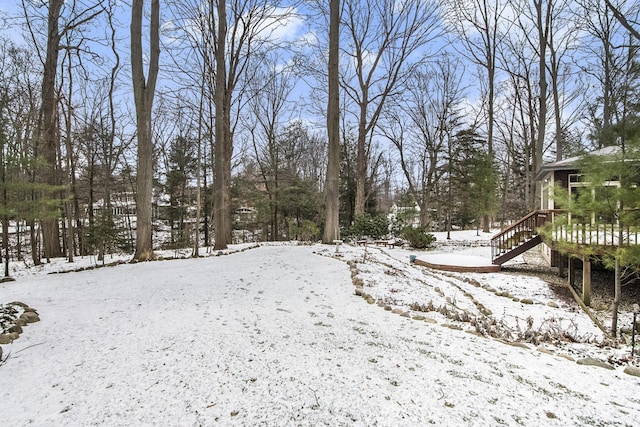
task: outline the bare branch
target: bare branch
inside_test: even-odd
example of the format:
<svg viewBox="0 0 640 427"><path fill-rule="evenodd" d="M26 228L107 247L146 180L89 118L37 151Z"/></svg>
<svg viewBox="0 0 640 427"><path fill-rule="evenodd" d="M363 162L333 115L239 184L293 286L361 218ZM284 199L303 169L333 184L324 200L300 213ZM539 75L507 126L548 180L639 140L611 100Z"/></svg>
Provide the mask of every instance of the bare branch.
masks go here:
<svg viewBox="0 0 640 427"><path fill-rule="evenodd" d="M633 26L627 19L620 11L620 10L613 5L610 0L605 0L607 6L612 12L616 18L621 24L624 27L638 40L640 40L640 32L633 27Z"/></svg>

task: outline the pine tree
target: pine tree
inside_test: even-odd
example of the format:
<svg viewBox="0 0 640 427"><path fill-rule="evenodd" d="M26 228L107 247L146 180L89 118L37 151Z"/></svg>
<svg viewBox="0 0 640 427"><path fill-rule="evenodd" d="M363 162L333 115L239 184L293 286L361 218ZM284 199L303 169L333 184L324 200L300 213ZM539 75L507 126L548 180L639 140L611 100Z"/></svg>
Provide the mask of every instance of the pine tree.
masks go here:
<svg viewBox="0 0 640 427"><path fill-rule="evenodd" d="M605 144L605 155L585 155L578 167L581 173L581 186L569 192L556 189L555 196L561 206L567 208L568 213L556 222L572 230L557 246L560 251L566 253L576 252L575 239L580 234L589 238L589 243L581 246L582 254L587 257L596 256L609 268L615 271L613 311L611 334L616 337L618 308L621 300L622 283L635 277L640 268L640 100L638 89L640 85L640 67L636 59L637 47L630 43L624 83L616 94L616 123L602 129L597 129L592 138ZM556 241L558 236L552 236Z"/></svg>
<svg viewBox="0 0 640 427"><path fill-rule="evenodd" d="M497 171L492 157L484 147L486 143L474 130L468 129L457 134L454 143L451 159L451 176L455 209L453 213L454 223L464 228L474 224L479 228L481 218L486 215L491 216L495 210L495 194L497 186Z"/></svg>

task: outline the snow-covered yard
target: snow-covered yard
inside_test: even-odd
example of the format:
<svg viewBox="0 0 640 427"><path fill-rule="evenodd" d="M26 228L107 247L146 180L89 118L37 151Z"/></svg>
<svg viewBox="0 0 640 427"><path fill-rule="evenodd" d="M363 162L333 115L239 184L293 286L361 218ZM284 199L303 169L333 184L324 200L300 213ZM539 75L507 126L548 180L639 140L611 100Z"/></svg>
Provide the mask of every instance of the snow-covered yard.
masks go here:
<svg viewBox="0 0 640 427"><path fill-rule="evenodd" d="M6 360L0 367L0 402L2 425L194 425L507 425L635 425L640 418L640 378L625 373L623 364L610 369L576 363L586 358L621 360L631 348L600 348L603 334L573 302L558 299L542 279L509 273L459 274L432 271L409 263L410 250L342 245L337 255L334 246L271 244L219 256L121 265L66 274L42 274L51 269L73 269L91 260L77 260L75 264L49 264L36 274L35 269L14 271L18 281L0 284L0 304L19 300L37 309L42 321L28 325L19 339L3 347ZM595 343L545 342L525 345L509 343L525 336L527 332L569 332L570 337ZM483 256L484 247L471 245L467 250L455 247L453 256ZM501 336L501 340L477 335L478 329ZM355 294L354 279L370 302Z"/></svg>

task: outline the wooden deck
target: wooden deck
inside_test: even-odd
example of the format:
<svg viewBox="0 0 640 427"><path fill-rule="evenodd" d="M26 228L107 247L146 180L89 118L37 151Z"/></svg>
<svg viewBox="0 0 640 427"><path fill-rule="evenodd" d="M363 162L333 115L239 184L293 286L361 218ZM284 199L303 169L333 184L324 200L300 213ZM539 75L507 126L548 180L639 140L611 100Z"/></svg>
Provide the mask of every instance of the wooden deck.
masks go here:
<svg viewBox="0 0 640 427"><path fill-rule="evenodd" d="M599 256L614 247L627 246L635 246L640 244L640 226L629 226L621 227L616 224L599 222L594 218L589 222L580 222L575 219L571 219L569 213L563 210L538 210L530 213L515 223L507 227L492 237L491 243L493 263L500 264L541 243L545 243L554 250L559 250L576 256L589 255Z"/></svg>

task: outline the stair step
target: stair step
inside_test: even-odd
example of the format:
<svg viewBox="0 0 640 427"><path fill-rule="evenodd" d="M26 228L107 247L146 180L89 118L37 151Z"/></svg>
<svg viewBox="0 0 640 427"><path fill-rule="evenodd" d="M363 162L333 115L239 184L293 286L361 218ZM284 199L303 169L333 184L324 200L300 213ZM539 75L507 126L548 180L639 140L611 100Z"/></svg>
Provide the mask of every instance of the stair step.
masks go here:
<svg viewBox="0 0 640 427"><path fill-rule="evenodd" d="M542 241L542 236L538 235L533 238L516 247L497 256L492 260L492 264L496 265L500 265L510 260L532 248L543 242Z"/></svg>

